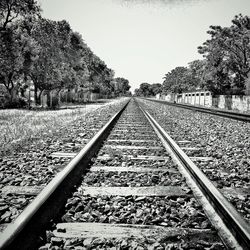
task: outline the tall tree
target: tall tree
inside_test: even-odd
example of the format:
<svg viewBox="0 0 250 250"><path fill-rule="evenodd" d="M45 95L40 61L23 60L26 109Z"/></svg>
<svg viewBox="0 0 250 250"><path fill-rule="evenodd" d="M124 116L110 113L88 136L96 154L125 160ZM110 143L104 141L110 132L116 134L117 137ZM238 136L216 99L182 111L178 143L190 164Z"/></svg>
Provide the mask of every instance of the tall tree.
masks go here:
<svg viewBox="0 0 250 250"><path fill-rule="evenodd" d="M14 90L18 88L26 77L31 68L32 63L35 59L37 52L37 46L35 40L30 37L30 27L32 22L40 13L40 9L35 0L2 0L0 3L0 83L4 84L10 95L11 99L13 98Z"/></svg>
<svg viewBox="0 0 250 250"><path fill-rule="evenodd" d="M44 90L48 90L65 87L70 81L74 73L72 68L70 64L71 63L69 54L68 53L70 45L71 29L68 23L64 20L59 22L53 21L46 19L39 19L35 24L32 30L32 37L37 40L39 47L39 54L37 59L34 64L33 69L30 73L30 76L34 84L35 92L35 98L37 102L39 99L37 95L39 89L39 94Z"/></svg>
<svg viewBox="0 0 250 250"><path fill-rule="evenodd" d="M163 91L165 94L168 93L181 93L184 91L192 90L196 88L197 88L197 83L194 78L191 71L188 68L184 67L176 67L176 68L167 73L164 78L163 85Z"/></svg>
<svg viewBox="0 0 250 250"><path fill-rule="evenodd" d="M30 37L26 28L21 24L22 20L17 23L12 25L12 29L9 29L8 32L3 32L0 38L0 83L4 84L9 93L12 101L14 93L14 90L18 88L31 70L32 64L36 59L38 49L36 41Z"/></svg>
<svg viewBox="0 0 250 250"><path fill-rule="evenodd" d="M155 83L151 85L151 88L154 96L162 92L162 84L158 83Z"/></svg>
<svg viewBox="0 0 250 250"><path fill-rule="evenodd" d="M114 79L114 85L115 93L118 97L118 95L122 95L126 94L127 90L128 92L131 86L130 87L129 82L127 79L120 77L118 77Z"/></svg>
<svg viewBox="0 0 250 250"><path fill-rule="evenodd" d="M154 93L153 93L151 84L144 82L145 83L141 83L139 89L136 89L135 91L135 95L140 96L149 97L154 95Z"/></svg>
<svg viewBox="0 0 250 250"><path fill-rule="evenodd" d="M233 92L240 93L244 92L246 80L249 80L250 64L250 18L247 16L243 16L240 14L233 19L231 27L210 26L210 30L206 33L210 34L211 38L204 42L202 46L198 47L199 53L203 54L207 61L207 71L211 73L207 77L208 88L215 94L223 94L227 93L229 94Z"/></svg>

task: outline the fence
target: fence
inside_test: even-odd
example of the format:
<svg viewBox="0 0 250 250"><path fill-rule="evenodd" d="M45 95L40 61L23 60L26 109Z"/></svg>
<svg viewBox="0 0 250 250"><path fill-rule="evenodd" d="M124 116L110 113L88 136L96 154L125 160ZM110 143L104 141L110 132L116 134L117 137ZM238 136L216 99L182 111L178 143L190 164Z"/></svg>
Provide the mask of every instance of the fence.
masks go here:
<svg viewBox="0 0 250 250"><path fill-rule="evenodd" d="M157 95L156 98L172 102L188 104L192 105L196 105L209 107L213 107L222 109L239 111L244 112L250 112L250 95L246 95L242 96L238 95L224 95L212 96L211 92L207 91L195 91L197 92L192 92L179 94Z"/></svg>
<svg viewBox="0 0 250 250"><path fill-rule="evenodd" d="M86 89L72 89L70 90L66 89L62 89L60 90L52 90L50 91L46 90L42 91L41 96L41 106L46 108L49 107L57 107L61 106L65 103L80 103L93 102L100 98L98 93L92 93L90 90Z"/></svg>

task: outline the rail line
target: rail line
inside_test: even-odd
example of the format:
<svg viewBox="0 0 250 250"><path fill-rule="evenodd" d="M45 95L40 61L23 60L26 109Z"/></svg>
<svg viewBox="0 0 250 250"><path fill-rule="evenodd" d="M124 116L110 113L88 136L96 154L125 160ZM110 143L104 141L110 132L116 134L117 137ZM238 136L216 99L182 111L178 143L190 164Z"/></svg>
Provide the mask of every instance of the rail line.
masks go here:
<svg viewBox="0 0 250 250"><path fill-rule="evenodd" d="M250 115L248 114L237 112L216 109L204 107L200 107L186 104L174 103L166 101L161 100L151 99L146 98L147 100L160 103L171 106L187 109L204 113L206 113L219 116L237 120L241 121L250 122Z"/></svg>
<svg viewBox="0 0 250 250"><path fill-rule="evenodd" d="M55 152L53 157L69 157L74 159L43 189L39 187L28 187L39 194L14 222L7 226L0 237L0 249L25 249L33 249L44 244L44 249L54 245L62 249L67 242L68 247L76 245L95 249L98 246L114 247L139 246L152 249L169 244L175 244L179 246L185 242L187 247L197 244L201 246L207 241L206 246L216 244L222 248L237 249L248 249L250 242L250 231L249 226L241 217L235 209L221 194L183 151L160 126L149 113L141 108L136 101L132 99L97 133L77 155L61 152ZM45 230L50 230L53 236L46 240ZM106 239L97 241L99 237ZM214 231L213 226L219 231ZM78 239L76 244L73 239ZM43 238L42 242L37 239Z"/></svg>

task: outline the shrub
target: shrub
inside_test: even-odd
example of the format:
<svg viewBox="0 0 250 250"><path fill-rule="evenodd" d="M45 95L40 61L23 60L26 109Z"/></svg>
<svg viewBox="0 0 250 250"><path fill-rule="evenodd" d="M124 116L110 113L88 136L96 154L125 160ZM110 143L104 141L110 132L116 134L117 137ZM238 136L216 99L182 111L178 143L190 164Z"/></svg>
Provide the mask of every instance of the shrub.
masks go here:
<svg viewBox="0 0 250 250"><path fill-rule="evenodd" d="M21 97L18 97L12 100L9 98L3 98L5 99L1 102L0 103L0 107L3 108L23 108L28 106L28 102L25 98Z"/></svg>

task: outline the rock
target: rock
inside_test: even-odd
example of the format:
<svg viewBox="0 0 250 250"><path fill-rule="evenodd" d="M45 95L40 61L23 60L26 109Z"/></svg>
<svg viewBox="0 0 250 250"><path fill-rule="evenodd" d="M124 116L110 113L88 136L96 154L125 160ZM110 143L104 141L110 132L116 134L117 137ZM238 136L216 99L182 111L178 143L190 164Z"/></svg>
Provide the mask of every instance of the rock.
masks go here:
<svg viewBox="0 0 250 250"><path fill-rule="evenodd" d="M90 247L93 240L92 238L87 238L83 241L83 245L88 248L89 247Z"/></svg>
<svg viewBox="0 0 250 250"><path fill-rule="evenodd" d="M108 216L102 215L101 215L99 220L102 224L103 223L106 221L107 217Z"/></svg>
<svg viewBox="0 0 250 250"><path fill-rule="evenodd" d="M110 215L108 219L109 221L109 223L115 223L116 221L115 217Z"/></svg>
<svg viewBox="0 0 250 250"><path fill-rule="evenodd" d="M104 208L104 212L106 212L110 211L110 205L106 204Z"/></svg>
<svg viewBox="0 0 250 250"><path fill-rule="evenodd" d="M10 211L6 211L1 217L1 221L8 222L9 222L9 219L11 216L12 215Z"/></svg>
<svg viewBox="0 0 250 250"><path fill-rule="evenodd" d="M211 250L219 250L223 248L221 247L223 247L221 243L215 243L208 249Z"/></svg>
<svg viewBox="0 0 250 250"><path fill-rule="evenodd" d="M63 215L62 217L62 221L65 222L72 222L73 221L72 216L73 215L71 215L67 213L68 214Z"/></svg>
<svg viewBox="0 0 250 250"><path fill-rule="evenodd" d="M64 242L64 247L70 247L72 245L72 241L70 239L66 239L65 244Z"/></svg>
<svg viewBox="0 0 250 250"><path fill-rule="evenodd" d="M142 209L138 209L136 212L136 217L138 218L142 216L143 214L143 210Z"/></svg>
<svg viewBox="0 0 250 250"><path fill-rule="evenodd" d="M155 175L152 175L151 179L153 183L157 183L159 180L159 176Z"/></svg>
<svg viewBox="0 0 250 250"><path fill-rule="evenodd" d="M51 243L56 246L61 246L63 243L63 239L58 237L52 237L51 239Z"/></svg>
<svg viewBox="0 0 250 250"><path fill-rule="evenodd" d="M144 196L140 196L139 198L138 196L135 200L136 202L139 201L145 200L146 197Z"/></svg>
<svg viewBox="0 0 250 250"><path fill-rule="evenodd" d="M201 224L201 228L205 229L209 227L209 225L208 221L203 221Z"/></svg>
<svg viewBox="0 0 250 250"><path fill-rule="evenodd" d="M74 250L85 250L87 248L80 246L76 246L75 245Z"/></svg>
<svg viewBox="0 0 250 250"><path fill-rule="evenodd" d="M139 244L135 241L132 241L130 244L130 245L132 249L136 249L136 248L138 245Z"/></svg>
<svg viewBox="0 0 250 250"><path fill-rule="evenodd" d="M39 247L39 250L49 250L50 246L50 243L47 243L46 245Z"/></svg>
<svg viewBox="0 0 250 250"><path fill-rule="evenodd" d="M136 250L144 250L144 247L140 246L137 246Z"/></svg>
<svg viewBox="0 0 250 250"><path fill-rule="evenodd" d="M93 246L99 245L105 243L105 239L99 238L97 238L93 240L92 243Z"/></svg>
<svg viewBox="0 0 250 250"><path fill-rule="evenodd" d="M128 244L126 240L124 239L121 243L120 247L121 246L123 248L125 248Z"/></svg>
<svg viewBox="0 0 250 250"><path fill-rule="evenodd" d="M4 211L8 210L9 206L5 205L0 207L0 212L4 212Z"/></svg>

